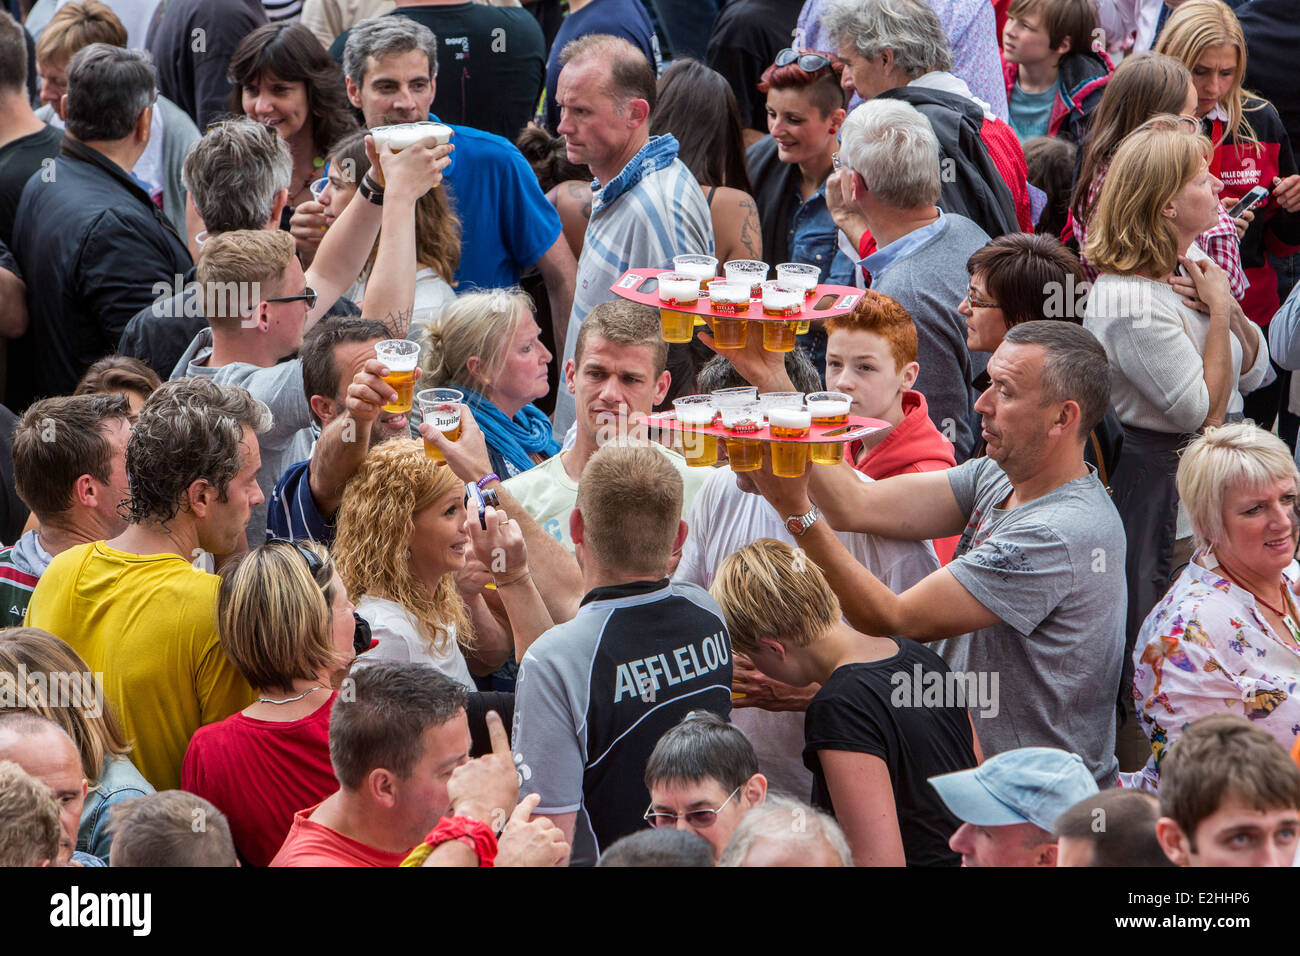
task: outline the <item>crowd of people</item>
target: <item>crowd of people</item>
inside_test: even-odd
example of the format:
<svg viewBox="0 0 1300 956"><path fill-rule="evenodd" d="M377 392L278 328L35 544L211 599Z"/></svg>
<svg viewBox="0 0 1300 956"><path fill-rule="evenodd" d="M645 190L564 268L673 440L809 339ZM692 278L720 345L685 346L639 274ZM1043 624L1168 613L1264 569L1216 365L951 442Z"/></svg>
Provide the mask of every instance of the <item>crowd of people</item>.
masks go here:
<svg viewBox="0 0 1300 956"><path fill-rule="evenodd" d="M1286 0L594 0L367 2L347 0L1 0L0 57L0 866L1293 866L1300 834L1300 376L1300 92L1287 78L1300 24ZM809 295L806 326L783 352L756 331L729 349L717 320L674 342L657 309L614 291L629 269L681 270L686 255L719 277L733 265L801 264L833 296ZM768 443L755 464L730 437L707 456L662 413L731 390L769 411L829 392L865 430L792 477Z"/></svg>

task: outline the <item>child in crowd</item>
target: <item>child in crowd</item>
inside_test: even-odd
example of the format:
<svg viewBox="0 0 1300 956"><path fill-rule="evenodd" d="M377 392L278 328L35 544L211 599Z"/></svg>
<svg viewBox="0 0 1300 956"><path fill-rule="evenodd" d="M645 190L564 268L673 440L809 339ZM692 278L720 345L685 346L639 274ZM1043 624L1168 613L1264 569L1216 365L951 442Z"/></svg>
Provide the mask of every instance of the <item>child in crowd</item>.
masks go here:
<svg viewBox="0 0 1300 956"><path fill-rule="evenodd" d="M905 309L891 298L866 289L851 313L827 319L826 381L828 388L851 396L851 414L882 420L892 426L849 444L846 451L849 462L859 471L876 481L898 474L944 470L955 465L953 445L931 421L925 397L912 387L919 373L917 327ZM935 540L934 546L942 564L951 560L958 538Z"/></svg>
<svg viewBox="0 0 1300 956"><path fill-rule="evenodd" d="M1086 120L1099 100L1113 68L1105 53L1091 47L1098 20L1091 0L1013 0L1002 34L1004 69L1011 125L1022 142L1037 136L1059 136L1078 143L1086 127Z"/></svg>

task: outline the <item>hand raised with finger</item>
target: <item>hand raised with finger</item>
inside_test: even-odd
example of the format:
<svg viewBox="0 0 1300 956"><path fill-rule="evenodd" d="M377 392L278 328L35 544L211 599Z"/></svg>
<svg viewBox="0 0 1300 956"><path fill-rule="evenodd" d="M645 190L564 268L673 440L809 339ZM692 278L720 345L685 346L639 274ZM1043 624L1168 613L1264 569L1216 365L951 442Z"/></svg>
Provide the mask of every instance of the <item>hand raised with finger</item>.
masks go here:
<svg viewBox="0 0 1300 956"><path fill-rule="evenodd" d="M452 815L470 817L486 823L495 830L501 828L518 802L519 786L518 774L515 769L508 736L500 717L493 710L486 714L486 722L492 744L492 751L457 767L448 782L447 789Z"/></svg>

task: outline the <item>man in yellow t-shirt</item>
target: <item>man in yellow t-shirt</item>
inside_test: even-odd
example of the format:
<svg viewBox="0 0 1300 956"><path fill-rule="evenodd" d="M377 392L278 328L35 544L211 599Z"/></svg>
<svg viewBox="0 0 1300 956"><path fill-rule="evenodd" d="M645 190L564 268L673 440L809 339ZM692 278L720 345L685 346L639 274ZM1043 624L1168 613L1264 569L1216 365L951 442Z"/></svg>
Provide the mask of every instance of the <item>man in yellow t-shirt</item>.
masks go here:
<svg viewBox="0 0 1300 956"><path fill-rule="evenodd" d="M196 728L224 718L248 705L255 695L223 652L217 634L218 578L204 569L209 556L229 555L241 547L251 509L263 500L256 479L260 462L257 435L270 427L270 411L243 389L202 379L185 379L163 385L146 401L127 445L129 525L114 539L77 546L54 558L31 596L26 621L67 641L101 677L106 699L135 743L132 758L145 778L158 790L179 788L182 759ZM288 309L294 304L260 302L259 309Z"/></svg>

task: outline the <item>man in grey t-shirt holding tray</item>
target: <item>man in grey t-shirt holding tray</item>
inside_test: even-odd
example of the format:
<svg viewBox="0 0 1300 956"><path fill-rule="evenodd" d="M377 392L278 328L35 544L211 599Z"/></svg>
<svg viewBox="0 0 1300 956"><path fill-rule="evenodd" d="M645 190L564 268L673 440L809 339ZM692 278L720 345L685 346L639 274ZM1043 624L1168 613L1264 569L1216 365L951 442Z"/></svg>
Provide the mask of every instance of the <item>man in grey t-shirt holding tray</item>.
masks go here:
<svg viewBox="0 0 1300 956"><path fill-rule="evenodd" d="M868 633L942 642L936 647L953 671L973 675L967 686L997 688L992 700L967 701L986 756L1024 746L1051 746L1079 754L1102 788L1116 784L1115 703L1121 675L1126 599L1124 576L1125 541L1121 521L1096 475L1083 459L1085 438L1107 409L1110 379L1105 352L1094 337L1077 325L1058 321L1032 321L1013 328L988 363L991 385L976 402L989 455L942 472L899 476L864 484L844 466L811 468L802 479L774 479L767 470L753 473L755 482L829 580L851 625ZM963 534L953 562L897 595L850 557L831 528L914 540ZM781 388L774 363L768 363L765 390Z"/></svg>

